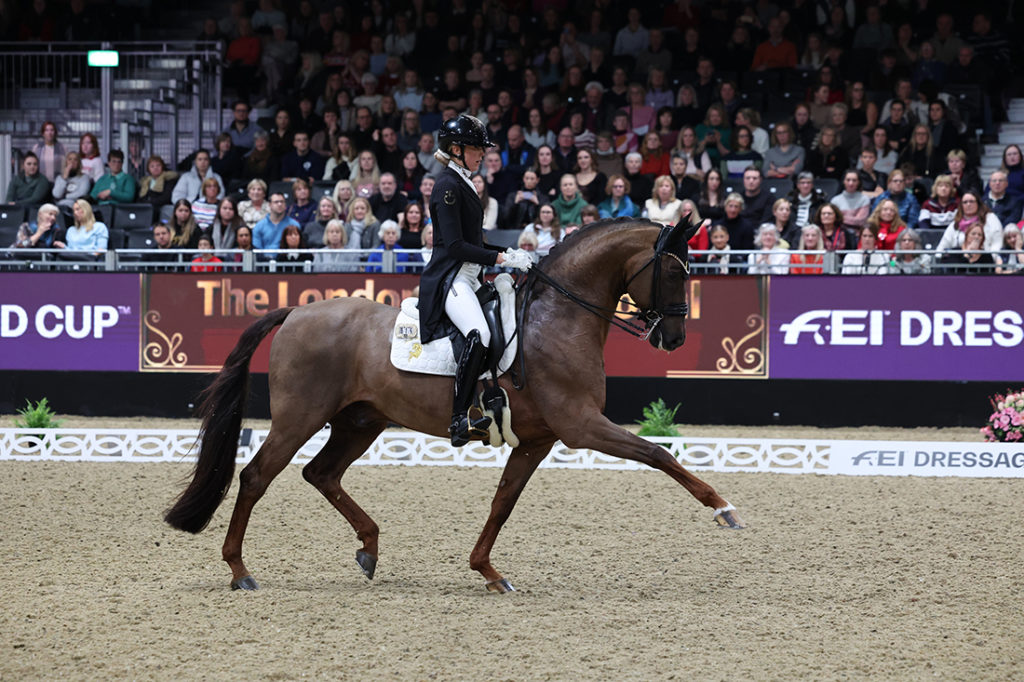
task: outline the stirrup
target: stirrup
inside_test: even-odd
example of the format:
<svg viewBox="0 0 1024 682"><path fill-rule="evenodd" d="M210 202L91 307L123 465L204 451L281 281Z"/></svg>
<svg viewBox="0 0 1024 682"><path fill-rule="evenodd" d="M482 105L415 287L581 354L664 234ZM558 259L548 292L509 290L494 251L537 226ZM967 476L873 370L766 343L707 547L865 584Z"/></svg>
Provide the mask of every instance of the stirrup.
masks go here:
<svg viewBox="0 0 1024 682"><path fill-rule="evenodd" d="M453 414L450 432L452 445L458 447L465 445L472 441L486 438L490 435L488 430L492 422L491 418L483 415L478 407L472 405L466 414Z"/></svg>

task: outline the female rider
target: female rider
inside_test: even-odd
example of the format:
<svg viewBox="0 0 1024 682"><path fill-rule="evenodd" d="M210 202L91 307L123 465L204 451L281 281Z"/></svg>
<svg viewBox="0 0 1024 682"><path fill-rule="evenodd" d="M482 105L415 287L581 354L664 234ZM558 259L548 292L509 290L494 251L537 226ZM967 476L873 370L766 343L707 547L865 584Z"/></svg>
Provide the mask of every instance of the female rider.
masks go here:
<svg viewBox="0 0 1024 682"><path fill-rule="evenodd" d="M483 243L483 208L470 176L479 169L485 150L491 146L486 127L477 119L467 115L461 115L444 123L438 133L438 148L434 158L447 167L438 177L430 197L430 213L435 230L432 255L422 274L419 301L422 343L426 343L447 336L450 327L445 318L465 337L465 345L459 357L455 380L452 420L450 430L452 445L459 446L486 436L490 420L479 413L469 416L478 379L484 369L490 344L490 333L475 292L481 285L483 268L496 265L527 270L533 264L528 253L514 249L503 250Z"/></svg>

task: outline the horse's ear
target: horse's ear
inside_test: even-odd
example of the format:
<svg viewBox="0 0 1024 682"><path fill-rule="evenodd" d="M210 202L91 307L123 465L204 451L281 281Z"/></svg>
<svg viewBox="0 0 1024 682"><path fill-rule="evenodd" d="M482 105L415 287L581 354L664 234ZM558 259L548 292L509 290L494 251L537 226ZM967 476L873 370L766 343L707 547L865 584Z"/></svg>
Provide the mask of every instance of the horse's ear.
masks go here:
<svg viewBox="0 0 1024 682"><path fill-rule="evenodd" d="M693 218L692 214L683 218L673 227L665 240L664 248L667 250L674 253L680 254L685 252L686 244L701 227L701 223L693 224Z"/></svg>
<svg viewBox="0 0 1024 682"><path fill-rule="evenodd" d="M695 222L693 213L691 212L687 219L687 223L685 227L685 231L683 235L683 239L688 242L698 231L704 223Z"/></svg>

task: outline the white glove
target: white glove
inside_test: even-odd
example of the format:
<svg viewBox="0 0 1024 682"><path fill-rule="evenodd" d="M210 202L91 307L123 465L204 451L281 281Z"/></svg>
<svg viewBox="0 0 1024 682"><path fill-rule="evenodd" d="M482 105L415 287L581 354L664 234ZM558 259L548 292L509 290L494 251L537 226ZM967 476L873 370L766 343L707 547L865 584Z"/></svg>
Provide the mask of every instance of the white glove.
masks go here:
<svg viewBox="0 0 1024 682"><path fill-rule="evenodd" d="M521 249L513 249L510 247L504 253L504 261L502 264L503 267L518 269L525 272L529 270L534 264L532 257L528 251Z"/></svg>

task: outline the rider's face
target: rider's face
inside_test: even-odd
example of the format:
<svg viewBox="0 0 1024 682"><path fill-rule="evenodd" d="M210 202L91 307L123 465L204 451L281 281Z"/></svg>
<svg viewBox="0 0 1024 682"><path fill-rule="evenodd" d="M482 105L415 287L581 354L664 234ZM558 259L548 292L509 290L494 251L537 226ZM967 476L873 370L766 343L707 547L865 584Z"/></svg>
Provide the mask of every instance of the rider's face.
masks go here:
<svg viewBox="0 0 1024 682"><path fill-rule="evenodd" d="M465 166L470 172L477 172L485 153L484 149L480 147L466 146L463 151Z"/></svg>

